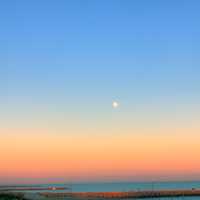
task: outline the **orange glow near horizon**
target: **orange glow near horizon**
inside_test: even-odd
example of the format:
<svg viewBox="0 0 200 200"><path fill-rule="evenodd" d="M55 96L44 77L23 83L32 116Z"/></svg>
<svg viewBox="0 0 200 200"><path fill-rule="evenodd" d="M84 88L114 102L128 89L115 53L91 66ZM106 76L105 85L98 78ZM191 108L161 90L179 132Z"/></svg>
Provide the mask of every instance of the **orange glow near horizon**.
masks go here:
<svg viewBox="0 0 200 200"><path fill-rule="evenodd" d="M164 176L173 178L182 174L187 174L192 175L199 172L200 164L198 157L200 152L199 140L200 142L200 137L197 130L189 130L194 132L189 135L180 130L179 132L158 134L159 133L145 133L137 134L123 133L115 135L111 134L106 137L103 135L87 135L83 134L73 135L62 134L32 133L28 134L22 131L17 134L8 133L1 136L0 147L0 155L1 159L0 172L0 177L16 177L35 178L39 179L46 178L61 177L73 180L95 180L133 178L139 179L151 177L159 177Z"/></svg>

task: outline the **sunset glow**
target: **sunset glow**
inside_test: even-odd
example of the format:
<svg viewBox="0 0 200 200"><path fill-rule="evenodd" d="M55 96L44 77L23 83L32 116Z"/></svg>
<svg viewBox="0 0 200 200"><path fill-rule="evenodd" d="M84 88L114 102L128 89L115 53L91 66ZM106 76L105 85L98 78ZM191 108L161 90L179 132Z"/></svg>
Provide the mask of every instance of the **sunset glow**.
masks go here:
<svg viewBox="0 0 200 200"><path fill-rule="evenodd" d="M27 130L20 130L20 133L6 133L1 139L0 155L2 163L0 167L1 177L14 177L17 179L21 177L29 177L29 181L36 179L42 181L48 179L52 181L55 179L60 180L91 181L96 179L101 180L141 180L154 178L155 179L175 179L186 173L193 175L198 174L198 170L200 166L200 162L197 158L200 151L198 130L191 130L193 134L189 135L181 130L178 132L148 133L143 131L138 134L134 134L134 129L128 133L112 134L107 133L107 137L104 135L86 135L82 134L74 135L67 135L63 133L31 133L27 134Z"/></svg>

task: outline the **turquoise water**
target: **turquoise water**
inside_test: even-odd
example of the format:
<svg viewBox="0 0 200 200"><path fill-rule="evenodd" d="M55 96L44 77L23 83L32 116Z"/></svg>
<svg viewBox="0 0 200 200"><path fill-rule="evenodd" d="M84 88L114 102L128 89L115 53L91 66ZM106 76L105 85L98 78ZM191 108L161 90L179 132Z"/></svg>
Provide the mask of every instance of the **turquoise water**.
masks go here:
<svg viewBox="0 0 200 200"><path fill-rule="evenodd" d="M200 188L200 182L153 182L155 183L149 182L131 182L125 183L127 182L123 182L119 183L94 183L76 184L72 184L72 190L76 192L92 191L96 192L105 191L129 191L134 190L132 191L145 190L151 190L170 189L189 189L196 188L196 189ZM164 200L200 200L200 197L176 197L172 198L156 198L157 199ZM147 200L154 200L156 199L155 198L144 198Z"/></svg>
<svg viewBox="0 0 200 200"><path fill-rule="evenodd" d="M71 189L67 191L71 191L76 192L99 192L120 191L133 191L152 190L173 189L190 189L194 188L196 189L200 189L200 181L195 181L193 182L125 182L105 183L75 183L55 184L49 184L37 185L37 187L70 187ZM195 200L199 199L200 200L200 197L176 197L172 198L157 198L155 199L166 200ZM68 192L63 190L61 191L55 191L57 192ZM151 200L153 198L146 198L147 200ZM31 191L34 192L38 192L36 191ZM50 191L53 192L55 192L54 191ZM35 185L30 185L33 186Z"/></svg>
<svg viewBox="0 0 200 200"><path fill-rule="evenodd" d="M94 192L111 191L131 191L148 190L152 190L171 189L191 189L193 188L200 189L200 180L199 182L195 181L197 182L128 182L108 183L84 183L68 184L72 189L72 191L79 192L86 192L90 191Z"/></svg>
<svg viewBox="0 0 200 200"><path fill-rule="evenodd" d="M120 182L100 183L99 182L93 183L75 183L55 184L51 184L41 185L39 186L46 187L70 187L73 192L101 192L120 191L132 191L149 190L153 190L172 189L190 189L194 188L196 189L200 189L200 181L195 181L191 182Z"/></svg>
<svg viewBox="0 0 200 200"><path fill-rule="evenodd" d="M195 181L195 182L147 182L128 182L108 183L83 183L69 184L65 184L72 188L72 191L77 192L86 192L90 191L94 192L111 191L126 191L151 190L170 189L189 189L196 188L196 189L200 188L200 180L199 182ZM200 197L175 197L171 198L156 198L157 199L162 200L200 200ZM147 200L154 200L156 199L155 198L144 198Z"/></svg>

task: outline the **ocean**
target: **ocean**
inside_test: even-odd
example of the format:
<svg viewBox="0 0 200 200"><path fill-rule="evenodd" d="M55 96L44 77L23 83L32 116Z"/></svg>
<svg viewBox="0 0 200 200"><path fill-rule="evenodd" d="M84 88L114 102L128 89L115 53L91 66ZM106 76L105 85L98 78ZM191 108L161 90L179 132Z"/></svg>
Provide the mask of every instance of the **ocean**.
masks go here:
<svg viewBox="0 0 200 200"><path fill-rule="evenodd" d="M189 182L119 182L99 183L69 183L65 185L71 187L72 191L77 192L101 192L120 191L120 192L127 191L132 191L149 190L153 190L172 189L191 189L195 188L196 189L200 189L200 181L193 181ZM58 186L63 186L63 184L62 184Z"/></svg>
<svg viewBox="0 0 200 200"><path fill-rule="evenodd" d="M72 191L77 192L84 192L91 191L95 192L110 191L133 191L152 190L172 189L191 189L193 188L200 189L200 181L192 181L190 182L127 182L107 183L80 183L72 184L71 183ZM200 199L200 197L171 197L169 198L158 198L156 199L163 200L195 200ZM144 198L147 200L155 200L155 198Z"/></svg>
<svg viewBox="0 0 200 200"><path fill-rule="evenodd" d="M87 192L106 192L117 191L121 192L130 191L154 190L158 190L183 189L200 189L200 181L192 181L188 182L186 181L184 182L110 182L102 183L104 182L80 183L71 183L49 184L35 185L31 185L29 186L46 187L69 187L70 189L71 190L61 191L56 191L57 192ZM169 198L158 198L156 199L163 200L195 200L200 199L200 197L171 197ZM152 198L146 198L144 199L149 200L154 199ZM38 192L36 191L29 191L31 192ZM51 191L51 192L55 192L55 191Z"/></svg>
<svg viewBox="0 0 200 200"><path fill-rule="evenodd" d="M200 188L200 182L195 181L193 182L127 182L107 183L82 183L72 184L71 187L72 187L72 191L77 192L84 192L91 191L95 192L108 191L133 191L152 190L171 189L189 189L196 188L196 189ZM156 198L157 199L162 200L200 200L200 197L173 197L168 198ZM147 200L154 200L156 199L155 198L144 198Z"/></svg>

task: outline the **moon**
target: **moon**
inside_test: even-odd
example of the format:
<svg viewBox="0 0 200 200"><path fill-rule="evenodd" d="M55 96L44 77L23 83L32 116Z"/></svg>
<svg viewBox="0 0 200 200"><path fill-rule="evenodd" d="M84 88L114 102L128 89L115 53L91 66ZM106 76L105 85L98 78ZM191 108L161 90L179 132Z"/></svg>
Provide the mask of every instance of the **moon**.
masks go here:
<svg viewBox="0 0 200 200"><path fill-rule="evenodd" d="M116 101L113 101L112 103L112 107L115 109L119 107L120 104Z"/></svg>

